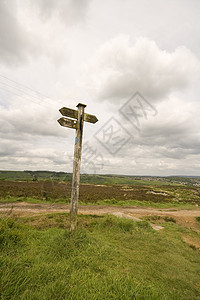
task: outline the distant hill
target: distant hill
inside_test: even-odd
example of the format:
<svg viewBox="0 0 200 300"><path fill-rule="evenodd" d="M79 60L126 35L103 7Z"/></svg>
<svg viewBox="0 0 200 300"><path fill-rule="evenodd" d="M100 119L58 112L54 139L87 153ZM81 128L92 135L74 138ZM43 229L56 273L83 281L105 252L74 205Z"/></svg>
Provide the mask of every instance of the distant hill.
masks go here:
<svg viewBox="0 0 200 300"><path fill-rule="evenodd" d="M200 176L169 176L165 177L159 176L142 176L122 175L106 174L102 175L94 174L81 174L81 183L100 184L128 184L147 185L156 183L157 184L172 184L191 185L195 185L200 186ZM71 182L72 180L72 174L67 172L63 172L47 171L44 170L40 171L34 171L26 170L24 171L0 171L0 180L21 181L38 181L43 180Z"/></svg>

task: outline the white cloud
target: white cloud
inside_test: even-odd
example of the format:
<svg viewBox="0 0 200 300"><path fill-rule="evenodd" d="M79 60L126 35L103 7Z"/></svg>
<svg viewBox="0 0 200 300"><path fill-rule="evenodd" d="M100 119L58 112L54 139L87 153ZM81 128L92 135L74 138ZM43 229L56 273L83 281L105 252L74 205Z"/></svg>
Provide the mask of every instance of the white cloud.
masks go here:
<svg viewBox="0 0 200 300"><path fill-rule="evenodd" d="M120 100L131 96L135 91L139 91L149 99L157 100L167 96L174 91L181 90L190 85L199 74L200 70L200 62L190 50L183 46L176 48L172 53L159 49L155 42L146 38L139 38L132 46L128 36L118 36L100 47L96 54L85 66L85 71L90 74L87 86L95 96L95 99L113 101L116 103Z"/></svg>

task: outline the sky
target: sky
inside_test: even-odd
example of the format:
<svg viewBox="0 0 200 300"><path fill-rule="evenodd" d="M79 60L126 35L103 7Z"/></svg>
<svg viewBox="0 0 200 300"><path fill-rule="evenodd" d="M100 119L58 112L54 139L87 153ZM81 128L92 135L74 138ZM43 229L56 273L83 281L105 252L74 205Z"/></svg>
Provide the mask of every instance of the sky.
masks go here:
<svg viewBox="0 0 200 300"><path fill-rule="evenodd" d="M81 173L166 176L175 175L200 175L200 84L200 21L199 17L200 1L196 0L107 0L33 0L0 0L0 170L43 170L72 172L75 130L60 126L57 121L61 116L59 109L65 106L74 109L79 102L86 104L85 112L96 116L98 120L96 124L84 123Z"/></svg>

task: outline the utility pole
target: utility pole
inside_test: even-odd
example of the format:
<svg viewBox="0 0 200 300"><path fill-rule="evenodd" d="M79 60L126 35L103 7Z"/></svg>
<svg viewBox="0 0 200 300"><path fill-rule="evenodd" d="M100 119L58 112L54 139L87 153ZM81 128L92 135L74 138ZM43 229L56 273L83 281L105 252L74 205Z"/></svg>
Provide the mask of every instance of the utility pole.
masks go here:
<svg viewBox="0 0 200 300"><path fill-rule="evenodd" d="M81 159L82 143L83 129L84 121L92 123L96 123L98 120L96 116L84 113L84 110L86 106L85 104L79 103L77 106L77 110L75 110L68 108L64 107L59 110L63 116L68 116L66 117L74 118L72 119L65 118L63 117L58 120L58 121L60 125L65 127L72 128L76 129L75 139L74 156L73 166L72 187L71 197L70 212L70 231L72 231L76 228L77 224L78 201L79 196L80 174ZM72 120L74 119L78 121Z"/></svg>

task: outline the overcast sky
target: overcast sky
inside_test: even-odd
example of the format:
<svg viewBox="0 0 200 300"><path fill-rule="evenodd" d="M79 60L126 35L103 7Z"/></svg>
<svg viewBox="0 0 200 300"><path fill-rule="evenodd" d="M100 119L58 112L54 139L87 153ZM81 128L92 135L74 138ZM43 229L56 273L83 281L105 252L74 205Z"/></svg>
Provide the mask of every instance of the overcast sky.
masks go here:
<svg viewBox="0 0 200 300"><path fill-rule="evenodd" d="M75 130L61 127L56 120L61 117L59 109L64 106L75 109L79 102L87 104L86 112L97 116L99 120L96 124L85 123L82 166L82 173L103 173L133 175L200 175L200 35L200 0L194 0L107 0L33 0L0 0L0 170L35 170L72 171Z"/></svg>

